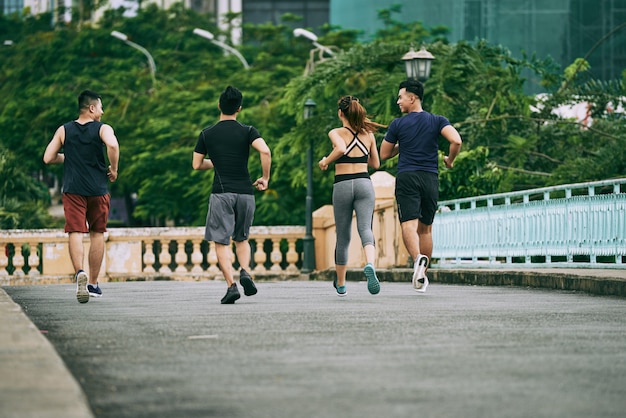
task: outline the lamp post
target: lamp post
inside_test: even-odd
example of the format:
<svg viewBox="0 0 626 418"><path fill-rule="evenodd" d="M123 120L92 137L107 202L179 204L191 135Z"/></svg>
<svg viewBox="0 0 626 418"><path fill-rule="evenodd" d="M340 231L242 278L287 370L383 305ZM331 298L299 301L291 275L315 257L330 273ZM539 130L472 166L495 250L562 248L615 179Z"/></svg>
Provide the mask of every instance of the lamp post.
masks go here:
<svg viewBox="0 0 626 418"><path fill-rule="evenodd" d="M249 69L249 64L241 54L241 53L234 48L216 39L214 35L210 32L196 27L193 31L194 34L209 40L214 44L227 51L235 55L241 62L246 69Z"/></svg>
<svg viewBox="0 0 626 418"><path fill-rule="evenodd" d="M111 36L121 40L130 46L139 50L147 57L151 73L153 85L154 87L156 84L155 74L156 72L156 66L153 58L149 52L143 47L129 40L128 39L127 35L117 31L112 31Z"/></svg>
<svg viewBox="0 0 626 418"><path fill-rule="evenodd" d="M312 136L309 135L309 146L307 152L307 189L305 213L305 235L303 239L303 253L304 255L302 269L302 273L308 274L315 270L315 251L314 238L312 232L313 191L312 171L313 167L313 143ZM308 98L304 104L304 120L309 119L313 114L316 104L312 99Z"/></svg>
<svg viewBox="0 0 626 418"><path fill-rule="evenodd" d="M431 69L431 64L435 57L422 46L420 50L416 52L412 46L409 52L404 55L402 59L405 63L407 78L412 79L416 79L423 83L429 78Z"/></svg>
<svg viewBox="0 0 626 418"><path fill-rule="evenodd" d="M315 47L326 53L331 56L334 56L335 54L331 49L325 46L320 44L317 42L318 38L314 33L305 29L301 28L296 28L293 32L294 36L299 37L304 37L310 40Z"/></svg>
<svg viewBox="0 0 626 418"><path fill-rule="evenodd" d="M313 71L315 66L316 54L318 54L317 59L318 62L324 62L327 58L323 55L325 54L329 55L331 58L335 56L335 52L331 49L337 47L329 47L322 45L317 42L318 37L313 33L309 31L302 28L297 28L293 30L294 37L302 37L306 38L311 41L315 48L310 51L310 56L305 68L304 75L306 76L310 75Z"/></svg>

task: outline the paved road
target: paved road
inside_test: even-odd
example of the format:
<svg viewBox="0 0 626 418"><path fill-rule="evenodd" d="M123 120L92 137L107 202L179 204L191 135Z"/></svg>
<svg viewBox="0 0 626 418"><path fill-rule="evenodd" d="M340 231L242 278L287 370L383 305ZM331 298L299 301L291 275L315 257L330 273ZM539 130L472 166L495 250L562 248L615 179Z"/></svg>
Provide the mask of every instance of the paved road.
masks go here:
<svg viewBox="0 0 626 418"><path fill-rule="evenodd" d="M259 283L259 295L239 300L235 305L219 305L226 287L223 282L132 282L103 284L104 297L83 305L76 303L73 285L16 286L3 288L49 340L81 386L95 417L345 417L624 417L626 407L626 304L623 298L594 296L575 292L505 287L485 287L431 284L426 294L416 294L407 283L382 283L380 295L368 295L365 282L349 282L347 298L336 297L330 283L316 281Z"/></svg>

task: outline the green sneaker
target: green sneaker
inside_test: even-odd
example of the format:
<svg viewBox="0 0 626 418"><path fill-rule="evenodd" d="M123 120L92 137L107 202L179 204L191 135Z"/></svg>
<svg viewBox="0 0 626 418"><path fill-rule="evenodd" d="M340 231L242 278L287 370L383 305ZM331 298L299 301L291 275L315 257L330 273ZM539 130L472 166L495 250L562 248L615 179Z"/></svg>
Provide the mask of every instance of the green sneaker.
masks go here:
<svg viewBox="0 0 626 418"><path fill-rule="evenodd" d="M333 281L333 285L336 290L337 294L339 297L343 297L347 295L347 293L346 286L338 286L337 283L337 278L335 277Z"/></svg>
<svg viewBox="0 0 626 418"><path fill-rule="evenodd" d="M369 262L364 268L364 273L367 279L367 283L368 291L373 295L378 294L380 290L380 284L376 274L374 266Z"/></svg>

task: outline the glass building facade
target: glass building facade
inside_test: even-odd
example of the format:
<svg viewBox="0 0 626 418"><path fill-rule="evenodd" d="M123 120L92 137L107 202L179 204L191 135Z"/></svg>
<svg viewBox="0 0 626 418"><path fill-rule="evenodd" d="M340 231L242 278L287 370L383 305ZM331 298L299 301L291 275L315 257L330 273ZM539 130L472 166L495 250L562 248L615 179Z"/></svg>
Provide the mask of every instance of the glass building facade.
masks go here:
<svg viewBox="0 0 626 418"><path fill-rule="evenodd" d="M499 44L508 48L513 56L520 57L524 51L528 56L536 54L538 58L552 57L563 69L577 58L584 57L595 47L588 59L593 77L605 80L619 78L626 67L626 28L604 39L613 29L626 22L626 0L401 0L331 0L330 5L330 23L346 29L358 29L364 32L363 39L367 40L384 25L377 17L379 9L389 9L394 4L401 4L403 13L392 15L394 19L407 23L417 21L427 27L444 26L450 28L449 41L485 39L493 44Z"/></svg>
<svg viewBox="0 0 626 418"><path fill-rule="evenodd" d="M243 0L242 6L244 23L249 23L260 24L265 23L282 24L281 18L284 14L289 13L303 17L302 21L294 24L295 26L315 29L320 26L329 22L330 12L330 0Z"/></svg>
<svg viewBox="0 0 626 418"><path fill-rule="evenodd" d="M21 14L24 6L24 0L0 0L0 9L4 15L9 15L15 13Z"/></svg>

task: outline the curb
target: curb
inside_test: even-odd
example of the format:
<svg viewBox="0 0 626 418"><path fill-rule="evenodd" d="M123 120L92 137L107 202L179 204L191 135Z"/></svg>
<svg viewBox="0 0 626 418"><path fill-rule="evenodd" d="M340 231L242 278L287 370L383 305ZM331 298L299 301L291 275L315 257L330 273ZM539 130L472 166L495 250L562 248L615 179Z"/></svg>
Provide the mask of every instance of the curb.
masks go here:
<svg viewBox="0 0 626 418"><path fill-rule="evenodd" d="M427 271L430 283L463 284L477 286L509 286L539 288L557 290L578 291L596 295L626 297L626 271L615 269L606 270L594 269L559 269L555 270L543 269L499 270L475 269L440 269L432 268ZM377 275L380 282L411 282L413 270L409 268L396 268L389 270L378 270ZM316 271L310 275L310 280L318 280L333 281L335 272L333 268L321 271ZM365 281L362 270L352 269L347 272L347 281Z"/></svg>
<svg viewBox="0 0 626 418"><path fill-rule="evenodd" d="M89 407L86 396L53 347L29 319L18 304L13 301L4 290L0 288L0 361L0 416L8 418L36 417L41 418L93 418L94 416Z"/></svg>

